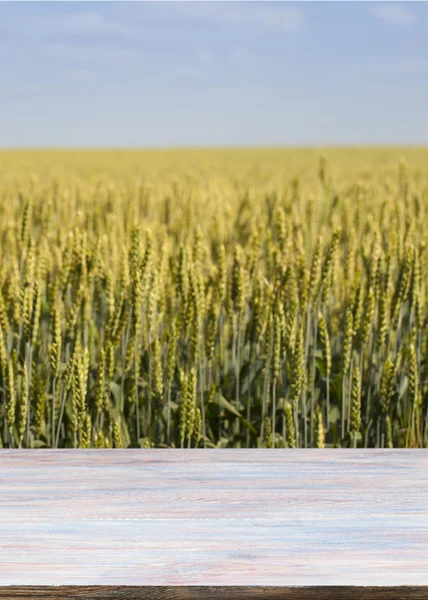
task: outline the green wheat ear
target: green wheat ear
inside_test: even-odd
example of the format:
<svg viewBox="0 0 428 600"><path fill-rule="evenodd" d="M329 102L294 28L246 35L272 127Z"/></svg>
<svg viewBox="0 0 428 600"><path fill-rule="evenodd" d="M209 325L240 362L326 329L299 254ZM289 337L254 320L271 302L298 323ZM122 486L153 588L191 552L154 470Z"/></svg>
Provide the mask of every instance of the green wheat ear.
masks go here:
<svg viewBox="0 0 428 600"><path fill-rule="evenodd" d="M317 405L315 412L314 436L315 442L315 448L324 448L325 444L325 432L324 427L321 406Z"/></svg>
<svg viewBox="0 0 428 600"><path fill-rule="evenodd" d="M287 404L285 408L286 426L286 438L287 444L289 448L296 448L296 437L294 421L293 413L293 409L291 405Z"/></svg>
<svg viewBox="0 0 428 600"><path fill-rule="evenodd" d="M352 389L351 412L351 424L350 429L353 436L354 444L354 448L357 442L356 439L357 434L361 432L361 374L357 363L353 364L352 383Z"/></svg>

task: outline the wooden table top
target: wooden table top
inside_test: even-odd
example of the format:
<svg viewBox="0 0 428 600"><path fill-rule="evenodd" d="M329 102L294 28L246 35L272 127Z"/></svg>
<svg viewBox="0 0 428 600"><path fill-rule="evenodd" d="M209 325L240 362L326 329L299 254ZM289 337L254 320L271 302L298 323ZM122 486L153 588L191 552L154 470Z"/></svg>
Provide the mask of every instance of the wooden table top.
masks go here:
<svg viewBox="0 0 428 600"><path fill-rule="evenodd" d="M0 598L27 597L180 598L208 597L319 598L333 585L339 598L428 598L428 450L272 450L100 450L0 450ZM371 587L384 588L384 596ZM405 593L399 586L410 586Z"/></svg>

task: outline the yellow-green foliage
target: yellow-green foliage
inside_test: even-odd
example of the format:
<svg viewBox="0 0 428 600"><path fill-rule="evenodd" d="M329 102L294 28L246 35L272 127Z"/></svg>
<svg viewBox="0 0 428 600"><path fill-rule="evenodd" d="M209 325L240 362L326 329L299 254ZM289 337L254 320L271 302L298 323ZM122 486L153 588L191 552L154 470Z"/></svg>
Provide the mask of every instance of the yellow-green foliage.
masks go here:
<svg viewBox="0 0 428 600"><path fill-rule="evenodd" d="M350 447L428 446L428 329L427 325L428 201L428 149L296 150L0 152L0 447Z"/></svg>

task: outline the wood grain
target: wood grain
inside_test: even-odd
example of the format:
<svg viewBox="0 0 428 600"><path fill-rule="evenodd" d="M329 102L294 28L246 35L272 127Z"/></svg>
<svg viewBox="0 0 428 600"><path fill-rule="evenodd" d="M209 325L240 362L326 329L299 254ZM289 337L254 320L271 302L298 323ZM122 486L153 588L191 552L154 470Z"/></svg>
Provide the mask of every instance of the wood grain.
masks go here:
<svg viewBox="0 0 428 600"><path fill-rule="evenodd" d="M183 586L179 587L157 586L140 587L126 586L72 586L46 587L40 587L0 588L0 600L180 600L428 600L428 589L422 586L376 587L352 586L277 587L219 586L214 587L194 586Z"/></svg>
<svg viewBox="0 0 428 600"><path fill-rule="evenodd" d="M428 598L428 452L424 450L256 450L1 450L0 455L0 598L104 598L181 600L262 597L266 600L328 598Z"/></svg>

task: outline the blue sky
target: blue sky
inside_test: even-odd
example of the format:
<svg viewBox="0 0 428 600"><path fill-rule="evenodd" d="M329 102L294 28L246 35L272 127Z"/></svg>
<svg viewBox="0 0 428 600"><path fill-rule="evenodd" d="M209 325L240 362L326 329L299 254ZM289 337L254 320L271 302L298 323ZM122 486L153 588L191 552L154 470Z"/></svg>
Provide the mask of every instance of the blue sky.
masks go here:
<svg viewBox="0 0 428 600"><path fill-rule="evenodd" d="M428 144L428 3L342 2L119 2L0 2L0 146L138 146L143 147L249 145Z"/></svg>

